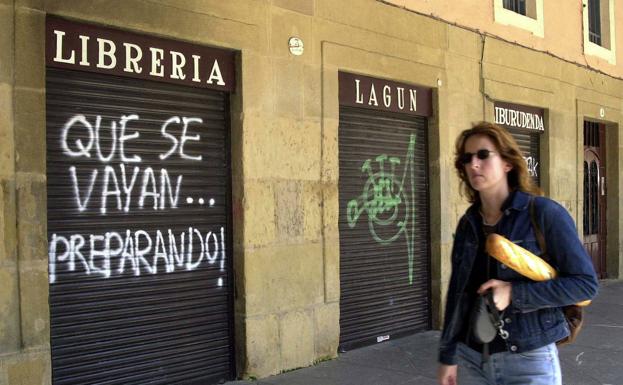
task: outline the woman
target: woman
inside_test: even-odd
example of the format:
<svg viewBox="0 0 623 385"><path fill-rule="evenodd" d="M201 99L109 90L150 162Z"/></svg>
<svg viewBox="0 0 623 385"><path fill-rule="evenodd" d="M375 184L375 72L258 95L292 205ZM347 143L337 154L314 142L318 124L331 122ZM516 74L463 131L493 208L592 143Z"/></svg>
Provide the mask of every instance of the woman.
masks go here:
<svg viewBox="0 0 623 385"><path fill-rule="evenodd" d="M598 284L593 266L578 237L573 220L564 208L554 201L540 196L540 191L529 177L526 164L515 141L507 131L491 123L482 122L461 133L456 142L455 167L461 181L463 191L472 204L460 220L456 231L452 254L452 273L446 302L445 319L440 344L438 377L440 385L503 384L534 384L561 385L561 376L556 342L570 334L561 307L592 298L597 294ZM486 235L493 232L503 236L537 255L541 254L532 225L529 207L533 198L535 218L544 235L549 261L558 271L558 278L541 282L531 281L488 256L484 250ZM499 335L485 347L475 342L468 324L471 309L478 295L492 290L494 304L502 313L506 339ZM457 363L461 368L457 376Z"/></svg>

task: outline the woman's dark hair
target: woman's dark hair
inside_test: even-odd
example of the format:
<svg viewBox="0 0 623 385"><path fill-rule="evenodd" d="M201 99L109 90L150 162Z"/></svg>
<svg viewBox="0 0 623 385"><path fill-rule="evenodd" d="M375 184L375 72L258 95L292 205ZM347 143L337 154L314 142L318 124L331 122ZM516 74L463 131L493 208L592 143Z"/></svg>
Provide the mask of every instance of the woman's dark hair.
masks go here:
<svg viewBox="0 0 623 385"><path fill-rule="evenodd" d="M478 192L471 187L465 170L465 166L460 160L460 156L465 152L465 144L468 138L475 135L487 136L493 143L502 159L511 164L512 168L507 175L509 190L518 190L542 196L542 192L532 179L529 174L526 162L514 138L504 129L492 123L486 122L479 122L468 129L463 131L456 140L454 164L461 182L461 192L466 195L470 203L479 202L480 198Z"/></svg>

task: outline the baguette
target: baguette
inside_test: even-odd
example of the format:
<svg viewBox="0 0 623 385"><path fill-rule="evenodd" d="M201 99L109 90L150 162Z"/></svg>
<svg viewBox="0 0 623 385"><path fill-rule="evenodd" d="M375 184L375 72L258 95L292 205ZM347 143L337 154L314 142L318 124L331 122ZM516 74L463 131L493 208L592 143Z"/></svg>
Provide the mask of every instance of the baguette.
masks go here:
<svg viewBox="0 0 623 385"><path fill-rule="evenodd" d="M520 274L535 281L543 281L553 279L557 277L557 271L550 265L542 259L524 248L513 243L504 237L497 234L490 234L487 238L485 247L488 254L515 271ZM579 306L587 306L591 301L587 300L576 304Z"/></svg>

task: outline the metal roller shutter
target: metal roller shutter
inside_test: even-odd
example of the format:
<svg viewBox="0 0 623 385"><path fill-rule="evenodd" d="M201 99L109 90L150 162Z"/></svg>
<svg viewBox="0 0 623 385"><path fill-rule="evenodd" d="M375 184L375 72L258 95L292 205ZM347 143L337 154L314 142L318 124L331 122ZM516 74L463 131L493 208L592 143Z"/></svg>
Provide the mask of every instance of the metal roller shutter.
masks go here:
<svg viewBox="0 0 623 385"><path fill-rule="evenodd" d="M341 106L340 111L339 136L339 173L340 286L341 290L340 309L340 350L342 351L430 328L429 220L427 141L427 122L425 118Z"/></svg>
<svg viewBox="0 0 623 385"><path fill-rule="evenodd" d="M537 185L540 185L540 153L539 149L540 143L540 133L532 133L517 129L509 128L508 130L517 142L526 160L530 174Z"/></svg>
<svg viewBox="0 0 623 385"><path fill-rule="evenodd" d="M234 372L233 361L231 275L231 242L228 95L222 92L136 79L49 68L47 72L47 189L50 286L52 373L54 385L77 384L209 384L231 379Z"/></svg>

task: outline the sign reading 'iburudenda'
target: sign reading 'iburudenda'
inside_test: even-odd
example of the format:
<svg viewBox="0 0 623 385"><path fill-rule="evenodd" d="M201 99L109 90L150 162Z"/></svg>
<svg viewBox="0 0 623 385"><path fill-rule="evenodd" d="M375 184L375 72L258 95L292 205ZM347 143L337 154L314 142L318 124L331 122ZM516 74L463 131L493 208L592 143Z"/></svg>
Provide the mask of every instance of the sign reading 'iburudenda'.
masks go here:
<svg viewBox="0 0 623 385"><path fill-rule="evenodd" d="M495 102L494 107L495 123L506 128L543 132L545 130L544 117L544 109L540 108L501 102Z"/></svg>

